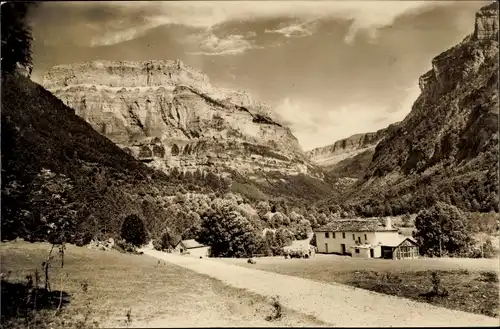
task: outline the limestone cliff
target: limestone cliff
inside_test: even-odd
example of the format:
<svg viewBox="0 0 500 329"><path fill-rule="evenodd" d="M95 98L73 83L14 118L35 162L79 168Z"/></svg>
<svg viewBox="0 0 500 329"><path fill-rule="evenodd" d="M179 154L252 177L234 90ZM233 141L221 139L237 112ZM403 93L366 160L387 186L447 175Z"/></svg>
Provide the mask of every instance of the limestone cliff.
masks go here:
<svg viewBox="0 0 500 329"><path fill-rule="evenodd" d="M290 130L279 122L266 104L253 100L248 93L213 87L207 76L179 61L162 60L141 62L111 61L98 61L53 67L44 78L43 85L96 129L136 157L166 171L176 166L186 170L194 170L201 167L231 168L243 172L261 170L265 171L276 170L290 174L307 173L311 165Z"/></svg>
<svg viewBox="0 0 500 329"><path fill-rule="evenodd" d="M489 5L484 7L476 13L474 34L473 35L475 39L480 40L498 40L499 35L499 31L498 2L495 2Z"/></svg>
<svg viewBox="0 0 500 329"><path fill-rule="evenodd" d="M466 211L498 211L498 137L499 58L498 33L498 4L494 3L477 11L474 31L457 45L432 59L432 69L420 77L421 93L414 103L408 116L390 131L376 146L370 162L363 175L337 202L344 205L351 205L358 213L371 216L374 212L387 215L409 212L416 213L422 209L430 207L436 200L452 204ZM331 204L335 200L329 200L327 204Z"/></svg>
<svg viewBox="0 0 500 329"><path fill-rule="evenodd" d="M366 173L366 177L383 176L391 172L398 172L404 174L418 173L436 165L447 165L457 168L472 162L478 165L485 153L495 152L498 144L498 6L496 2L479 10L477 14L474 32L457 45L432 59L432 69L420 77L421 94L415 102L409 115L377 145L373 159Z"/></svg>
<svg viewBox="0 0 500 329"><path fill-rule="evenodd" d="M373 132L356 134L344 139L338 140L333 144L322 147L316 148L307 152L306 153L310 160L323 167L330 167L342 161L367 151L374 150L375 146L385 137L389 130L393 128L397 123L386 128Z"/></svg>

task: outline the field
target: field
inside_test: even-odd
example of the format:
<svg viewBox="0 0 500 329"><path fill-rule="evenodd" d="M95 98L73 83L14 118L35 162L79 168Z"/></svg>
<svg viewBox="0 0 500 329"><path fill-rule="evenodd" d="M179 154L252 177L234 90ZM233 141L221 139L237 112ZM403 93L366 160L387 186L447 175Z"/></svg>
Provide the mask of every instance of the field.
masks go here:
<svg viewBox="0 0 500 329"><path fill-rule="evenodd" d="M249 264L243 259L220 259L219 261L241 266L310 279L321 282L345 284L365 289L406 298L458 310L498 317L499 313L499 293L498 280L499 264L498 259L462 259L456 258L401 260L365 259L352 258L348 256L316 255L315 259L285 259L281 257L272 257L256 258L256 264ZM444 289L448 292L448 296L428 296L433 287L431 280L431 272L436 272L440 280L439 288Z"/></svg>
<svg viewBox="0 0 500 329"><path fill-rule="evenodd" d="M205 326L317 326L323 324L313 318L288 310L283 310L283 318L271 322L264 320L267 316L272 315L275 310L267 298L238 289L229 287L217 280L144 255L122 254L116 251L101 251L68 245L63 268L58 268L55 260L50 272L52 290L62 290L69 295L69 302L58 316L53 308L36 312L36 318L41 322L29 326L38 328L63 327L67 328L78 327L77 320L86 324L79 328L90 328L95 320L100 327L155 327L176 326L180 327ZM26 276L33 273L37 267L43 280L42 264L50 249L50 245L43 243L10 242L0 244L2 283L2 326L13 328L28 328L23 319L15 318L7 319L7 312L9 297L6 289L12 284L26 282Z"/></svg>

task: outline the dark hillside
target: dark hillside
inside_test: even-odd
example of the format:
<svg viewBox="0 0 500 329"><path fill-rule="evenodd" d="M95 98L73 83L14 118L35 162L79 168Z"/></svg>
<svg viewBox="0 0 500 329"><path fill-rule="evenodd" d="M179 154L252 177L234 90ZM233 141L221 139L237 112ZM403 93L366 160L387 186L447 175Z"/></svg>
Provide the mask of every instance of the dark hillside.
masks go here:
<svg viewBox="0 0 500 329"><path fill-rule="evenodd" d="M166 211L160 202L154 201L151 196L166 196L189 191L204 193L229 190L228 183L212 174L199 176L194 184L189 184L183 176L175 172L169 176L164 173L156 171L136 160L105 137L93 130L89 124L79 117L58 99L39 85L24 77L16 74L7 76L2 79L1 98L2 106L1 121L2 137L1 141L2 173L2 239L8 239L20 236L35 240L44 238L33 233L44 221L42 213L47 212L48 205L33 200L37 176L45 169L68 178L73 188L65 196L75 213L77 225L77 232L79 237L113 236L118 232L123 218L133 213L138 214L144 218L149 231L155 233L160 227L171 226L176 230L181 231L185 229L184 224L166 216Z"/></svg>
<svg viewBox="0 0 500 329"><path fill-rule="evenodd" d="M75 174L77 170L73 163L76 159L95 164L100 167L111 167L118 171L123 171L138 178L145 179L148 175L159 179L161 174L155 172L122 150L108 139L95 131L90 125L75 114L73 109L66 106L49 92L39 85L22 76L13 77L9 76L2 81L1 101L2 105L2 170L24 181L44 168L70 176Z"/></svg>

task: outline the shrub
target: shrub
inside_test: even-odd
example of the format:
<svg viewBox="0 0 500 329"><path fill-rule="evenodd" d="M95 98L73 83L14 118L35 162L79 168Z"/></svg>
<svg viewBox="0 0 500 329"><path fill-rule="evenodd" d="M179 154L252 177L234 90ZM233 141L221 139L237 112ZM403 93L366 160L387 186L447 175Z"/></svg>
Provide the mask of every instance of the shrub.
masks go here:
<svg viewBox="0 0 500 329"><path fill-rule="evenodd" d="M432 287L431 291L423 295L429 298L432 297L447 297L449 294L447 290L441 285L441 278L438 272L436 271L432 271L431 274L431 279Z"/></svg>
<svg viewBox="0 0 500 329"><path fill-rule="evenodd" d="M271 304L273 308L273 313L265 318L267 322L268 321L279 320L282 316L282 307L280 302L279 301L278 296L276 296L272 298L272 304Z"/></svg>
<svg viewBox="0 0 500 329"><path fill-rule="evenodd" d="M126 217L122 223L121 232L121 236L126 242L131 244L134 246L140 246L145 244L147 240L147 234L145 228L144 223L140 217L134 214Z"/></svg>
<svg viewBox="0 0 500 329"><path fill-rule="evenodd" d="M499 277L497 273L492 271L490 272L481 272L482 278L481 280L487 282L498 283L499 281Z"/></svg>
<svg viewBox="0 0 500 329"><path fill-rule="evenodd" d="M134 245L123 240L118 240L113 247L115 249L123 253L136 253L136 248Z"/></svg>
<svg viewBox="0 0 500 329"><path fill-rule="evenodd" d="M153 240L152 243L153 243L153 247L154 249L159 251L163 251L162 245L161 241L157 240Z"/></svg>

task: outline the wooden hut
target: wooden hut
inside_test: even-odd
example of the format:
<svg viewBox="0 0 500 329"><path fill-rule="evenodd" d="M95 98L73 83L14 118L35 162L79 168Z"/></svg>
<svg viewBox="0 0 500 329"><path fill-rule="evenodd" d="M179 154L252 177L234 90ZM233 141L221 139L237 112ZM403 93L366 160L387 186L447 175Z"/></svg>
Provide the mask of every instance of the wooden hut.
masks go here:
<svg viewBox="0 0 500 329"><path fill-rule="evenodd" d="M405 237L399 241L395 241L392 243L386 243L381 246L382 256L385 259L413 259L419 257L419 248L417 242L413 239L409 237Z"/></svg>

